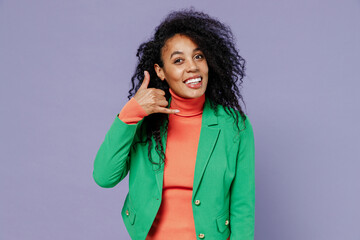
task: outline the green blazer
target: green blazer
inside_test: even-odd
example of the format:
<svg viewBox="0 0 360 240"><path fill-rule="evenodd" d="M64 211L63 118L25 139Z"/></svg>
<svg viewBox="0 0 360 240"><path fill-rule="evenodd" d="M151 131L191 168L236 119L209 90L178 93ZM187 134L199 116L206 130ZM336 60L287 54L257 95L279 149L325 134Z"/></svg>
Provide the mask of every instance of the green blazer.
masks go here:
<svg viewBox="0 0 360 240"><path fill-rule="evenodd" d="M192 207L197 239L224 240L230 236L230 240L254 240L255 186L254 163L255 155L253 130L248 117L244 122L239 120L240 133L235 126L233 118L227 114L222 106L218 106L216 114L210 107L209 99L206 99L203 112L201 129L194 175L192 199ZM148 161L148 144L134 143L139 140L139 127L143 121L130 125L123 123L117 115L95 157L93 176L96 183L101 187L110 188L115 186L129 173L129 191L126 197L121 213L125 225L132 239L137 240L144 240L150 229L160 206L162 199L163 176L164 164L159 168ZM159 157L154 147L151 151L153 160L159 162ZM166 135L162 141L166 144Z"/></svg>

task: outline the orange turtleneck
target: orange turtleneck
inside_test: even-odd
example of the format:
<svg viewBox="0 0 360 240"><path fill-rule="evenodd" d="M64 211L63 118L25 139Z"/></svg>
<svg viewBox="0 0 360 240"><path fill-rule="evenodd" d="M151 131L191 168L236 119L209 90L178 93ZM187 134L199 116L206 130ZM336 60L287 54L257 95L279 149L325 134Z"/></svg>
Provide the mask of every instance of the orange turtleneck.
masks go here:
<svg viewBox="0 0 360 240"><path fill-rule="evenodd" d="M166 146L162 202L157 215L148 235L147 240L157 240L174 239L191 240L196 239L196 235L192 207L192 192L195 164L201 126L202 113L205 100L205 94L198 98L190 99L186 99L179 96L170 90L172 97L170 108L175 109L180 109L179 113L169 115L167 142Z"/></svg>
<svg viewBox="0 0 360 240"><path fill-rule="evenodd" d="M168 130L165 157L165 161L163 185L162 202L159 210L146 239L149 240L161 240L170 239L175 240L179 239L184 240L196 239L196 235L192 207L192 192L195 164L198 145L200 135L202 115L205 98L205 94L198 98L186 99L177 95L170 89L171 98L170 108L175 109L180 109L179 113L169 115ZM133 124L142 119L146 114L139 104L133 98L125 106L119 115L120 120L128 124Z"/></svg>

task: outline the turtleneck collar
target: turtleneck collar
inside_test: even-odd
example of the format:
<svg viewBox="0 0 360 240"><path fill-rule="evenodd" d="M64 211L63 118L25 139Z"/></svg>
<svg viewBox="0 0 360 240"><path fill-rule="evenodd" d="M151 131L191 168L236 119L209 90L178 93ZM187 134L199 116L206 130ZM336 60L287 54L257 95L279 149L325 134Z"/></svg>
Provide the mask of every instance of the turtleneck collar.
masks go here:
<svg viewBox="0 0 360 240"><path fill-rule="evenodd" d="M175 115L182 116L186 117L195 116L202 114L205 101L205 94L197 98L185 98L181 97L173 92L170 88L169 90L172 97L170 105L170 108L180 110L180 112L175 114Z"/></svg>

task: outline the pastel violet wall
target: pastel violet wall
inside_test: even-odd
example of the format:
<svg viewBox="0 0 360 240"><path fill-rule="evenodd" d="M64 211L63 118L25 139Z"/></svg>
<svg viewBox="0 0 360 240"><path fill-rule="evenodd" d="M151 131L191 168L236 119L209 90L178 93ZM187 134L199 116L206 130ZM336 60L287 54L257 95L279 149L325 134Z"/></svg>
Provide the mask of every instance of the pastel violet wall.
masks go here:
<svg viewBox="0 0 360 240"><path fill-rule="evenodd" d="M247 113L253 125L256 145L256 240L359 240L360 204L360 145L359 108L360 70L360 2L355 0L245 1L114 1L79 0L75 1L15 0L0 0L0 92L1 114L0 222L0 240L130 239L119 214L128 188L127 178L113 189L102 189L95 184L92 178L93 161L96 153L116 115L125 103L136 61L136 48L153 33L153 29L170 10L191 6L204 11L230 25L236 37L240 53L247 61L247 76L242 90L247 104Z"/></svg>

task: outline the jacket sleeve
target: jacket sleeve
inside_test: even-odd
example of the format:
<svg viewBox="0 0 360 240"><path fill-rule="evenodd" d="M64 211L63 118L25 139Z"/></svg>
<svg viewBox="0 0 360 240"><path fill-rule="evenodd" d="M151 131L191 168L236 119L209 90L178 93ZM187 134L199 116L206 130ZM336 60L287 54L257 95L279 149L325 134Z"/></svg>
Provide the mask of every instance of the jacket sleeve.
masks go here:
<svg viewBox="0 0 360 240"><path fill-rule="evenodd" d="M253 130L249 120L246 116L245 125L245 129L240 131L240 140L238 148L236 172L230 191L230 225L231 231L230 240L254 240L255 208L255 148Z"/></svg>
<svg viewBox="0 0 360 240"><path fill-rule="evenodd" d="M110 188L115 186L124 178L125 178L129 170L129 153L137 131L143 120L143 118L147 114L136 101L132 98L124 107L121 112L117 115L97 153L94 163L93 178L98 185L105 188Z"/></svg>

